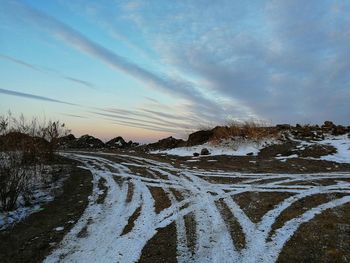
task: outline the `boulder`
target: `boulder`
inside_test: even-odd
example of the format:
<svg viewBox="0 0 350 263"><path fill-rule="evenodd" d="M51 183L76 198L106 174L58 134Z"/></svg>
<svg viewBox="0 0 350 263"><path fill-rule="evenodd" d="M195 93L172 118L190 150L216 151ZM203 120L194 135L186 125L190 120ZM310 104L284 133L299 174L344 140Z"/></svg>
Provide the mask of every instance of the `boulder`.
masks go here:
<svg viewBox="0 0 350 263"><path fill-rule="evenodd" d="M326 133L331 133L336 126L333 122L329 121L325 121L323 125L321 127L322 131Z"/></svg>
<svg viewBox="0 0 350 263"><path fill-rule="evenodd" d="M199 154L204 155L210 155L210 153L208 149L207 148L203 148L202 150L201 148L201 153Z"/></svg>
<svg viewBox="0 0 350 263"><path fill-rule="evenodd" d="M200 154L198 152L194 152L193 155L194 157L198 157Z"/></svg>
<svg viewBox="0 0 350 263"><path fill-rule="evenodd" d="M321 126L323 127L328 128L332 128L336 125L331 121L325 121L323 125Z"/></svg>
<svg viewBox="0 0 350 263"><path fill-rule="evenodd" d="M203 131L198 131L193 133L189 135L187 142L187 146L190 146L199 145L203 144L207 142L212 138L213 134L213 130L201 130Z"/></svg>
<svg viewBox="0 0 350 263"><path fill-rule="evenodd" d="M176 139L171 136L163 139L162 139L155 143L149 144L147 146L148 148L153 149L170 149L178 147L181 147L185 145L185 142L181 139Z"/></svg>

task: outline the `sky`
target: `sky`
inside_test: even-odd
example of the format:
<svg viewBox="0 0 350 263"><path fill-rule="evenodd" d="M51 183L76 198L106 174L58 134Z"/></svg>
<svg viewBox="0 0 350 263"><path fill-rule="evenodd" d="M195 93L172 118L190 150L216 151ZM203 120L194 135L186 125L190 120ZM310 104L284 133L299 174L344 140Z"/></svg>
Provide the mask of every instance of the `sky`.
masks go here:
<svg viewBox="0 0 350 263"><path fill-rule="evenodd" d="M283 123L321 123L326 120L332 120L336 123L350 125L350 1L336 0L281 0L263 1L153 0L118 0L82 1L52 0L0 1L0 115L10 110L15 114L23 113L28 119L32 116L63 121L77 137L87 133L106 140L120 135L129 140L148 142L169 136L184 137L190 132L200 128L213 126L233 120L257 120L272 124Z"/></svg>

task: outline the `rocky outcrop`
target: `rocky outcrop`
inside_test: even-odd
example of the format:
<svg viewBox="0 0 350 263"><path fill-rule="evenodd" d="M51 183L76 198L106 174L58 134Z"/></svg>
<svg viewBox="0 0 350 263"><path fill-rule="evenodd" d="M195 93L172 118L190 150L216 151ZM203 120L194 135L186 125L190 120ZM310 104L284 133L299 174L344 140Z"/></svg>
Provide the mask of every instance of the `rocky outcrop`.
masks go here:
<svg viewBox="0 0 350 263"><path fill-rule="evenodd" d="M348 127L340 125L335 125L333 122L329 121L325 121L323 125L322 124L320 128L318 125L295 125L297 126L291 128L291 134L295 136L298 139L320 140L324 139L326 135L336 135L334 136L342 135L346 134L350 132L350 127Z"/></svg>
<svg viewBox="0 0 350 263"><path fill-rule="evenodd" d="M185 141L184 141L181 139L177 139L171 136L163 139L162 139L155 143L149 144L146 146L150 149L156 149L158 150L175 148L185 146Z"/></svg>
<svg viewBox="0 0 350 263"><path fill-rule="evenodd" d="M112 149L115 148L125 148L127 144L125 140L120 136L116 137L112 139L105 144L106 146L107 147Z"/></svg>
<svg viewBox="0 0 350 263"><path fill-rule="evenodd" d="M71 145L76 141L76 137L72 134L68 134L70 135L63 136L57 139L57 143L59 147L64 149L71 148Z"/></svg>
<svg viewBox="0 0 350 263"><path fill-rule="evenodd" d="M75 140L71 143L69 148L86 149L90 149L88 148L95 149L101 148L105 147L105 144L99 139L89 135L84 135L79 138Z"/></svg>
<svg viewBox="0 0 350 263"><path fill-rule="evenodd" d="M105 144L106 147L112 149L122 149L126 148L135 147L139 145L139 143L134 142L130 140L131 141L126 142L121 136L119 136L112 139Z"/></svg>

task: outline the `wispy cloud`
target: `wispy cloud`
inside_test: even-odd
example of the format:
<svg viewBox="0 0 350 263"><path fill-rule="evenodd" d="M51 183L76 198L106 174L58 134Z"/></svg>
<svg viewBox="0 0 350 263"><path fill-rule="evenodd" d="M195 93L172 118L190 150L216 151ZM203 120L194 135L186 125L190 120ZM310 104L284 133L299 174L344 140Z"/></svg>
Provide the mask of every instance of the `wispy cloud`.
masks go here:
<svg viewBox="0 0 350 263"><path fill-rule="evenodd" d="M116 110L111 111L95 112L90 112L100 116L107 117L111 120L120 122L123 121L130 121L134 123L134 124L138 123L139 127L144 127L151 126L158 129L163 131L165 127L169 127L172 131L176 131L178 132L182 130L187 129L192 126L191 124L179 123L171 121L164 120L159 118L155 118L149 115L143 114L139 112L135 111Z"/></svg>
<svg viewBox="0 0 350 263"><path fill-rule="evenodd" d="M98 59L113 68L135 78L146 86L168 94L174 96L185 99L192 103L197 115L204 119L211 118L211 120L224 118L227 113L223 107L218 103L204 95L196 85L190 81L178 76L174 78L164 72L153 72L144 68L111 50L103 46L88 38L81 33L58 20L50 16L32 8L26 5L17 3L17 9L21 10L22 17L42 29L46 29L48 33L81 52L83 52ZM234 108L232 105L231 110Z"/></svg>
<svg viewBox="0 0 350 263"><path fill-rule="evenodd" d="M53 73L62 78L89 88L94 88L94 86L92 83L73 77L67 76L54 69L50 69L43 67L31 64L31 63L9 56L0 54L0 59L6 60L11 62L22 66L27 68L31 70L37 71L41 73L47 74L51 74Z"/></svg>
<svg viewBox="0 0 350 263"><path fill-rule="evenodd" d="M348 14L350 10L350 3L338 0L322 2L315 0L307 1L298 0L294 1L222 1L220 5L215 2L200 3L196 1L190 1L181 5L174 2L158 3L149 3L137 9L124 9L131 22L138 26L141 32L146 32L148 40L165 62L183 75L190 73L196 75L207 88L239 105L247 113L251 111L261 117L278 122L318 122L329 119L345 123L349 121L347 115L350 109L346 100L350 100L349 91L350 75L346 72L350 65L350 36L349 32L350 22ZM233 116L235 111L228 110ZM173 10L170 12L161 12L165 10Z"/></svg>
<svg viewBox="0 0 350 263"><path fill-rule="evenodd" d="M83 119L87 119L88 117L80 115L74 114L61 113L62 115L70 117Z"/></svg>
<svg viewBox="0 0 350 263"><path fill-rule="evenodd" d="M37 95L26 93L10 90L0 88L0 93L7 95L20 97L27 98L31 99L44 101L49 102L59 103L74 106L79 106L76 104L64 101L51 98Z"/></svg>
<svg viewBox="0 0 350 263"><path fill-rule="evenodd" d="M26 62L10 56L0 54L0 59L11 61L11 62L25 67L35 71L44 72L44 70L39 67L36 66Z"/></svg>
<svg viewBox="0 0 350 263"><path fill-rule="evenodd" d="M80 84L85 86L86 87L90 88L94 88L94 85L87 81L86 81L72 77L66 76L63 75L62 77L72 82Z"/></svg>

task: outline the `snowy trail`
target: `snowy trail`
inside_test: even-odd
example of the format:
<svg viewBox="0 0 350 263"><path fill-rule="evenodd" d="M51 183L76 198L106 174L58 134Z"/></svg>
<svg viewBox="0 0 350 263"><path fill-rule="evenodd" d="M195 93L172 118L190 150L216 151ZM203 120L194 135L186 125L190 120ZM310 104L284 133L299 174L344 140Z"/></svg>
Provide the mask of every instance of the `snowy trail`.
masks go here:
<svg viewBox="0 0 350 263"><path fill-rule="evenodd" d="M143 249L159 230L175 222L176 232L171 234L177 236L177 262L275 262L289 239L297 232L300 225L308 222L323 211L350 203L350 173L288 174L252 174L179 169L169 164L139 157L124 155L93 155L77 153L64 153L65 156L82 162L84 167L93 173L93 192L89 199L89 204L82 217L66 236L56 250L46 258L44 262L136 262L140 259ZM277 203L255 224L235 200L236 196L247 193L289 193L288 197ZM297 202L309 196L342 192L342 197L305 210L297 217L287 220L277 229L271 228L283 212ZM228 223L217 205L218 200L224 202L230 214L239 224L245 237L245 246L239 250L232 237L236 233L230 233ZM192 213L195 223L195 246L192 252L188 246L187 231L184 217ZM156 206L158 201L151 192L154 187L162 189L170 202L170 206L157 213ZM240 178L239 183L214 183L205 178ZM102 178L107 189L105 193L99 187L99 183ZM147 178L140 172L134 172L136 168L147 172ZM182 201L178 199L173 191L177 191L182 197ZM329 180L326 185L322 185L323 180ZM117 158L112 161L109 157ZM105 194L103 201L100 197Z"/></svg>

